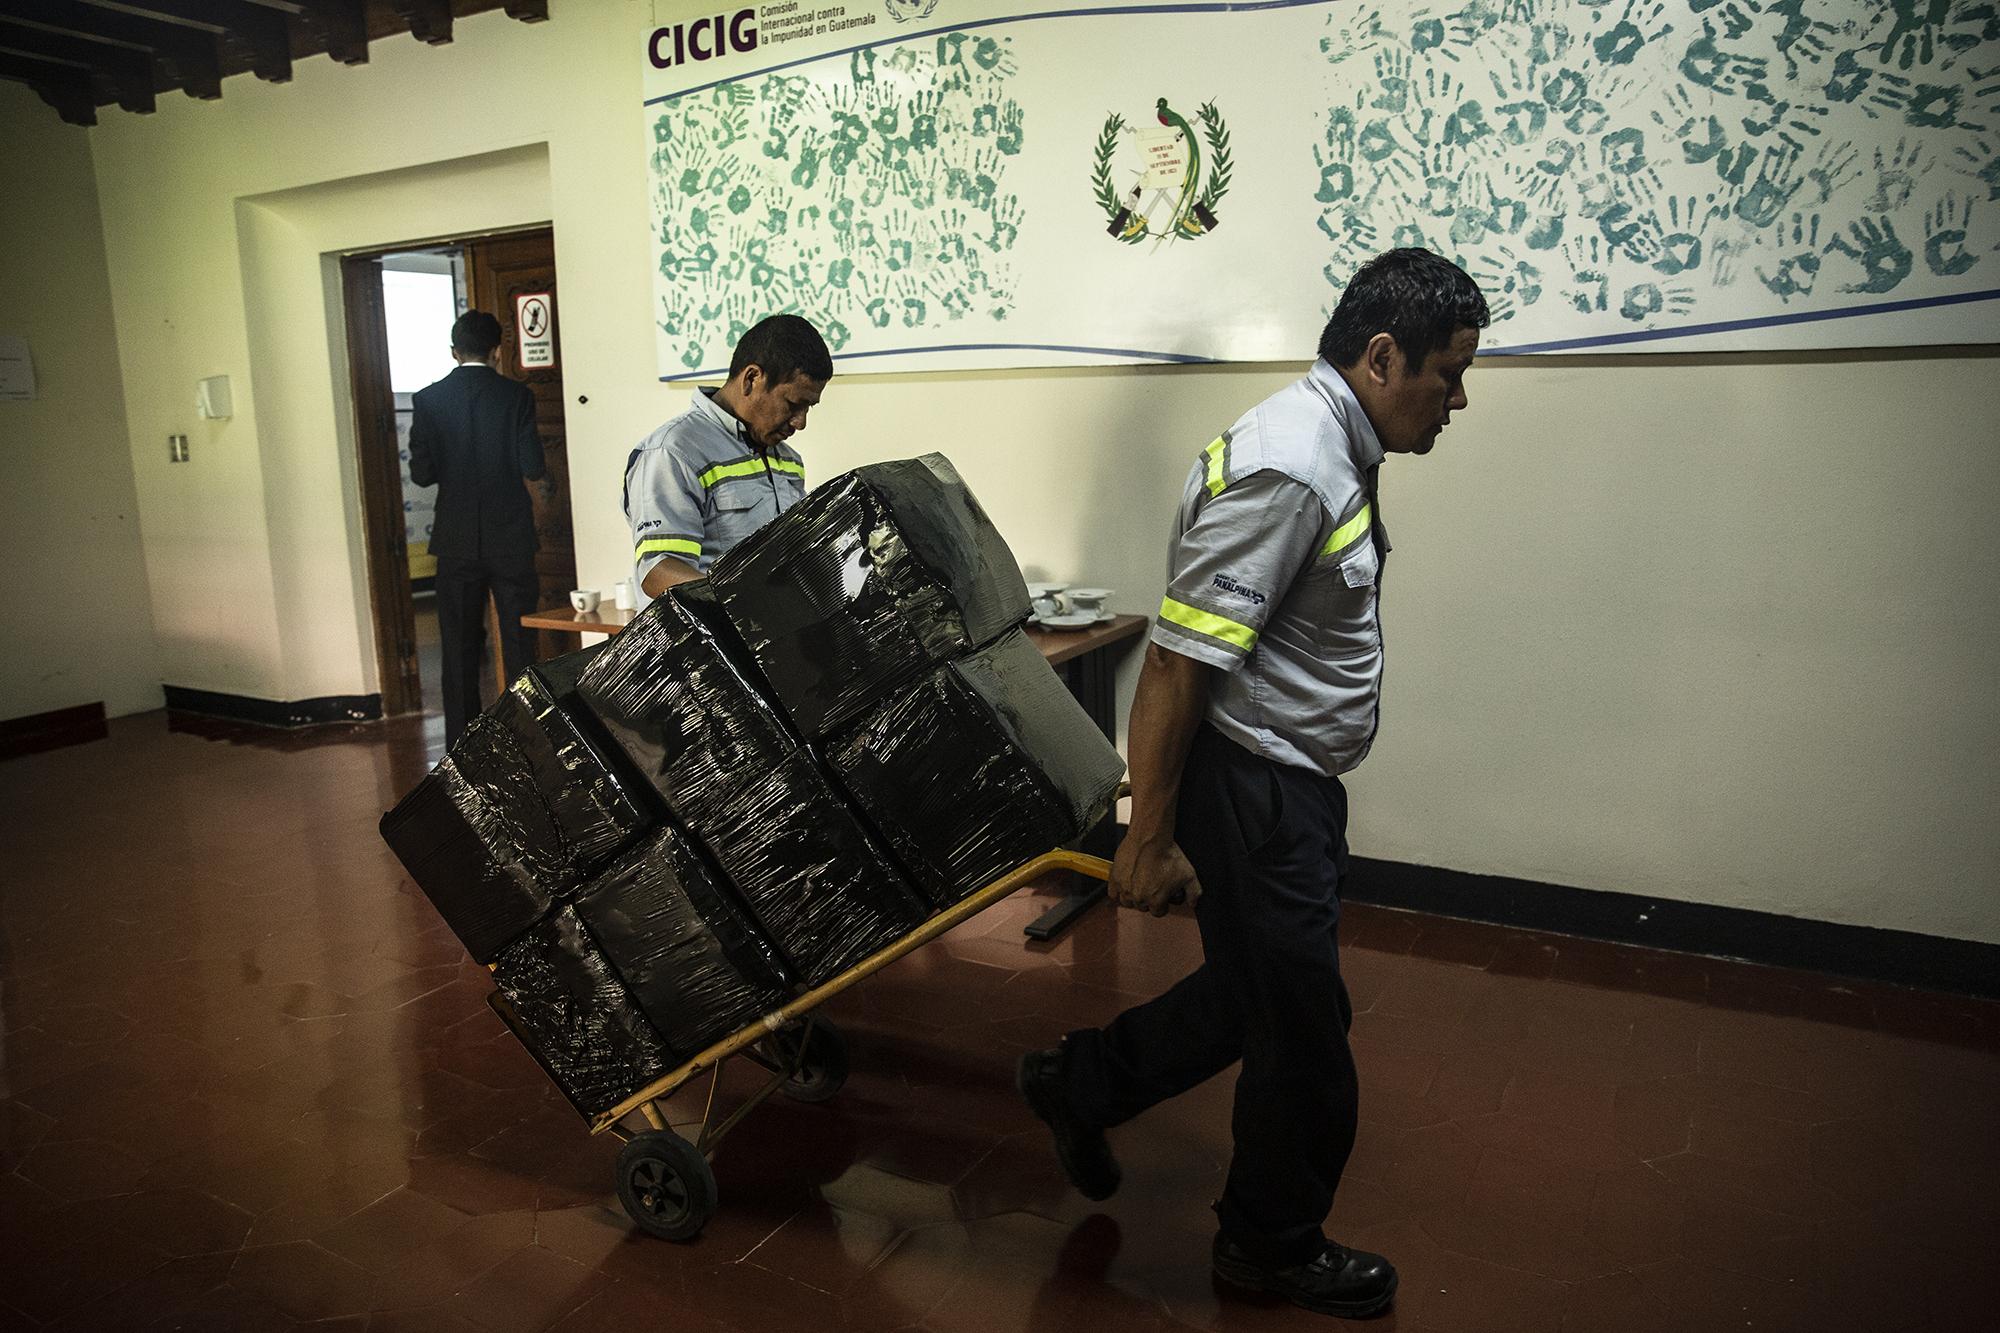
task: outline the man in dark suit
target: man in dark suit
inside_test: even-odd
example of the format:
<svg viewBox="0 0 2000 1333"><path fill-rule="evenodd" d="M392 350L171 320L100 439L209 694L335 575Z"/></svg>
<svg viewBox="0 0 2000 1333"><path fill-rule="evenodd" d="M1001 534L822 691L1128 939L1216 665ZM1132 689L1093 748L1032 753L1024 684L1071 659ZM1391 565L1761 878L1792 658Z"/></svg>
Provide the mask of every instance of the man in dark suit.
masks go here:
<svg viewBox="0 0 2000 1333"><path fill-rule="evenodd" d="M484 609L489 590L497 607L501 656L509 680L528 666L527 635L520 618L535 609L538 587L533 559L537 546L534 513L526 483L546 478L543 448L536 430L533 391L496 371L502 329L495 315L469 310L452 325L452 353L458 367L443 379L416 393L410 439L410 473L415 484L439 486L430 549L437 560L435 583L442 650L447 745L455 743L480 707L479 671L484 639Z"/></svg>

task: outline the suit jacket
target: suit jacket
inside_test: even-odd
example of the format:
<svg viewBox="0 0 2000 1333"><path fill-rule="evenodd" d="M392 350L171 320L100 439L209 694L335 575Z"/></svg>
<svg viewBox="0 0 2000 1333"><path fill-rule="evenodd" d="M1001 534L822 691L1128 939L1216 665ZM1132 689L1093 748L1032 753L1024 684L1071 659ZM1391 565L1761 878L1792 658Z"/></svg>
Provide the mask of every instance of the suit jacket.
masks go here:
<svg viewBox="0 0 2000 1333"><path fill-rule="evenodd" d="M526 385L507 378L484 364L462 364L441 380L415 393L410 440L410 473L415 484L439 487L429 551L435 556L451 558L502 558L531 556L537 548L532 506L523 482L545 476L543 446L536 431L534 394Z"/></svg>

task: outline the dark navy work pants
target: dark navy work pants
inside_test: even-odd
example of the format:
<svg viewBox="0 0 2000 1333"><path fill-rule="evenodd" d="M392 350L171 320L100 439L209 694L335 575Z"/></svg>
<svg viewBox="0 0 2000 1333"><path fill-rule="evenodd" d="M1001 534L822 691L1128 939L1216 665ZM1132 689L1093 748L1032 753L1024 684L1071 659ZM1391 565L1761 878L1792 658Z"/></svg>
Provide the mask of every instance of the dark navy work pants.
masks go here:
<svg viewBox="0 0 2000 1333"><path fill-rule="evenodd" d="M1115 1126L1241 1062L1232 1118L1234 1150L1218 1212L1223 1233L1259 1260L1281 1267L1311 1259L1325 1244L1321 1229L1355 1139L1358 1084L1347 1036L1352 1010L1337 958L1338 888L1346 867L1346 796L1340 781L1258 757L1204 725L1191 746L1179 795L1176 838L1204 888L1195 912L1206 960L1193 973L1154 1000L1128 1010L1105 1028L1070 1033L1067 1071L1077 1112L1106 1127Z"/></svg>
<svg viewBox="0 0 2000 1333"><path fill-rule="evenodd" d="M499 622L499 655L509 683L529 665L529 631L521 627L521 617L537 610L538 581L531 554L505 559L438 557L434 584L441 642L442 700L445 712L447 745L455 744L473 717L481 711L480 669L486 634L486 603L490 591Z"/></svg>

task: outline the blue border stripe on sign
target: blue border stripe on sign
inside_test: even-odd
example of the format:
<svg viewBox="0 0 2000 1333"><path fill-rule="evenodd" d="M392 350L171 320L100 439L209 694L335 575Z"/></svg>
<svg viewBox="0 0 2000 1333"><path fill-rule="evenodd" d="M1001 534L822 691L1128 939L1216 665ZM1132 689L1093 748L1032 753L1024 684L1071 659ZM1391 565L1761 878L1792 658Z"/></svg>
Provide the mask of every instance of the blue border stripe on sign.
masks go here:
<svg viewBox="0 0 2000 1333"><path fill-rule="evenodd" d="M897 348L833 355L836 363L875 357L960 352L1014 351L1039 351L1128 358L1139 362L1202 365L1223 364L1215 358L1187 354L1134 349L1026 343L976 343ZM727 366L658 377L660 382L721 377L727 375Z"/></svg>
<svg viewBox="0 0 2000 1333"><path fill-rule="evenodd" d="M642 105L650 106L746 79L760 77L820 61L840 58L874 46L919 40L953 32L965 32L992 26L1044 20L1135 15L1239 13L1333 4L1337 0L1246 0L1242 3L1210 2L1201 3L1165 4L1069 9L991 18L908 33L890 33L872 41L771 66L750 70L645 100Z"/></svg>
<svg viewBox="0 0 2000 1333"><path fill-rule="evenodd" d="M1818 311L1802 311L1772 316L1723 321L1665 329L1654 329L1528 344L1481 349L1481 357L1536 354L1612 346L1866 316L1870 316L2000 299L2000 288L1987 290Z"/></svg>
<svg viewBox="0 0 2000 1333"><path fill-rule="evenodd" d="M1481 357L1530 355L1664 340L1828 320L1869 316L2000 299L2000 288L1980 291L1828 310L1693 325L1672 329L1643 330L1627 333L1482 349ZM886 349L835 355L836 362L888 356L984 351L1042 351L1127 358L1141 362L1198 365L1226 364L1218 358L1137 349L1028 343L974 343ZM662 382L725 376L726 366L659 377Z"/></svg>

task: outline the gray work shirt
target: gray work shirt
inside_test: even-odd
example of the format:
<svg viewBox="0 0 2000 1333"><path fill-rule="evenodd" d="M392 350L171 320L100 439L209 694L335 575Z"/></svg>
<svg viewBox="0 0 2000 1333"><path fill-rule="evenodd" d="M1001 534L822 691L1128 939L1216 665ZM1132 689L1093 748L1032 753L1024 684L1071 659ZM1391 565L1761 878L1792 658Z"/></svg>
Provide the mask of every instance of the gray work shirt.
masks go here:
<svg viewBox="0 0 2000 1333"><path fill-rule="evenodd" d="M1244 747L1270 759L1330 776L1351 770L1365 758L1375 734L1383 661L1377 594L1385 542L1374 512L1374 479L1384 450L1348 384L1325 360L1317 360L1308 375L1251 409L1196 458L1178 514L1167 593L1151 638L1161 646L1219 668L1210 692L1206 721Z"/></svg>
<svg viewBox="0 0 2000 1333"><path fill-rule="evenodd" d="M742 423L714 401L714 389L698 389L690 409L654 430L629 456L625 476L623 507L630 526L634 550L634 592L643 604L644 575L665 556L681 559L706 575L716 558L802 500L806 489L802 457L784 443L764 452L753 446Z"/></svg>

